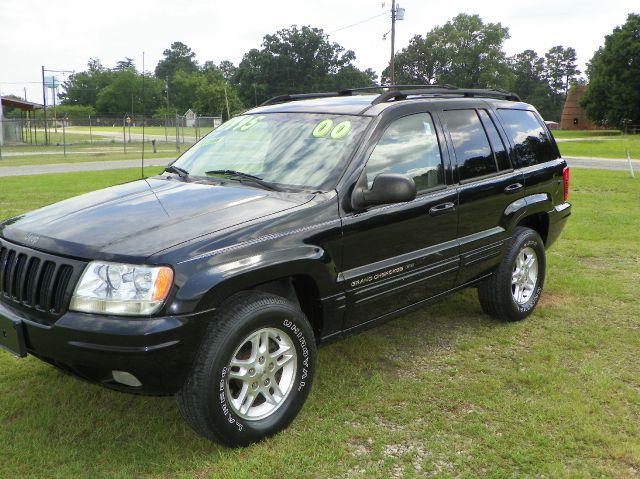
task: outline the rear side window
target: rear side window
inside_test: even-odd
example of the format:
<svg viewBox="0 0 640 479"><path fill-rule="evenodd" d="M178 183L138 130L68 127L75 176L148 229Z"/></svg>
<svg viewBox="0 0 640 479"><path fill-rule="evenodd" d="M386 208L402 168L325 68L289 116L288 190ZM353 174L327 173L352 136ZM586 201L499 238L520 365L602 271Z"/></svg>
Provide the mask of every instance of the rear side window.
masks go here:
<svg viewBox="0 0 640 479"><path fill-rule="evenodd" d="M382 173L392 173L403 174L413 178L418 192L444 184L444 174L438 139L431 116L427 113L418 113L401 118L391 123L383 133L371 155L367 164L366 171L369 189L371 187L376 176Z"/></svg>
<svg viewBox="0 0 640 479"><path fill-rule="evenodd" d="M557 158L557 154L546 131L533 111L523 110L499 109L498 113L503 123L508 134L512 140L514 145L516 155L521 166L528 166L549 161Z"/></svg>
<svg viewBox="0 0 640 479"><path fill-rule="evenodd" d="M496 173L498 169L491 147L484 129L476 110L452 110L443 112L443 117L450 133L458 167L459 177L461 181L490 174Z"/></svg>

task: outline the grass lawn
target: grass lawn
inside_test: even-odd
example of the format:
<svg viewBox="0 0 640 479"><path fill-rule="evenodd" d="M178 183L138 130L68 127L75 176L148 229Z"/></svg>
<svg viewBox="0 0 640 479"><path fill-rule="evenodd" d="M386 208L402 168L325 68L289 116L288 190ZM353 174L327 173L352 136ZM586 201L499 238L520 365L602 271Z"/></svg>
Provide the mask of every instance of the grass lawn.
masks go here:
<svg viewBox="0 0 640 479"><path fill-rule="evenodd" d="M127 154L121 151L123 150L110 152L88 152L81 154L68 154L66 157L61 153L42 155L29 155L13 157L3 157L0 161L0 167L54 164L111 161L141 159L141 154L139 149L135 151L128 150ZM159 150L155 154L149 150L145 150L145 159L160 158L175 158L180 154L172 150L169 149L165 150Z"/></svg>
<svg viewBox="0 0 640 479"><path fill-rule="evenodd" d="M166 131L163 126L149 126L144 129L146 135L165 135L165 131L170 142L172 136L175 140L176 130L176 126L167 126ZM122 134L122 124L115 126L108 126L92 127L91 132L97 135L101 133L114 133ZM189 136L196 136L196 127L179 127L180 135ZM89 126L74 126L67 129L69 131L86 134L89 133ZM203 136L213 130L213 127L208 125L206 126L202 126L197 130L198 136ZM131 134L142 134L142 127L132 127L130 128ZM128 126L126 130L128 136L129 131Z"/></svg>
<svg viewBox="0 0 640 479"><path fill-rule="evenodd" d="M558 146L562 155L570 157L588 157L611 158L626 158L626 149L628 148L632 159L640 159L640 135L621 135L608 138L598 139L589 139L574 141L558 142Z"/></svg>
<svg viewBox="0 0 640 479"><path fill-rule="evenodd" d="M31 357L20 361L0 351L0 446L3 462L0 476L13 477L291 478L477 477L638 477L640 471L640 302L637 290L640 282L640 183L621 172L573 169L571 199L574 213L561 239L548 253L548 272L544 295L534 315L521 323L501 324L482 314L473 289L461 292L434 306L419 310L378 328L321 349L314 388L298 419L282 434L246 449L230 450L200 438L180 421L172 398L129 396L78 381ZM88 190L136 178L137 169L0 179L0 215L5 217Z"/></svg>
<svg viewBox="0 0 640 479"><path fill-rule="evenodd" d="M552 130L553 136L557 139L587 138L592 137L601 137L618 136L622 134L621 130Z"/></svg>

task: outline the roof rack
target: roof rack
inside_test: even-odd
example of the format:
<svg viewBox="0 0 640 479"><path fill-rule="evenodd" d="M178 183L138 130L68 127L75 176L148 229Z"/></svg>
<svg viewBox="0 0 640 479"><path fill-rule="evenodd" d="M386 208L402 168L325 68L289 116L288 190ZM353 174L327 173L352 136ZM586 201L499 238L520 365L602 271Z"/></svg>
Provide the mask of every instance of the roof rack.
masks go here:
<svg viewBox="0 0 640 479"><path fill-rule="evenodd" d="M400 100L404 100L411 95L425 96L430 95L437 96L454 95L466 97L480 97L497 98L512 101L521 101L520 97L514 93L496 89L462 89L454 87L448 85L443 87L434 85L430 85L425 88L417 88L397 90L393 90L383 93L373 100L372 105L383 103L392 100L396 101Z"/></svg>
<svg viewBox="0 0 640 479"><path fill-rule="evenodd" d="M456 88L449 85L392 85L386 86L382 85L373 85L369 87L364 87L345 89L335 92L301 93L303 94L286 94L273 97L260 104L260 106L264 106L293 101L310 99L336 97L341 96L351 96L356 92L361 92L385 89L385 90L392 89L417 89L432 88L436 87L441 88Z"/></svg>
<svg viewBox="0 0 640 479"><path fill-rule="evenodd" d="M424 96L431 95L435 96L454 95L466 97L479 97L498 98L513 101L522 101L517 94L497 89L462 89L446 84L444 85L395 85L379 86L375 85L368 87L346 89L336 92L325 92L313 93L291 94L281 95L268 99L259 106L264 106L293 101L310 99L351 96L356 92L361 92L379 90L389 90L384 93L382 93L372 101L372 105L391 101L406 100L408 96Z"/></svg>

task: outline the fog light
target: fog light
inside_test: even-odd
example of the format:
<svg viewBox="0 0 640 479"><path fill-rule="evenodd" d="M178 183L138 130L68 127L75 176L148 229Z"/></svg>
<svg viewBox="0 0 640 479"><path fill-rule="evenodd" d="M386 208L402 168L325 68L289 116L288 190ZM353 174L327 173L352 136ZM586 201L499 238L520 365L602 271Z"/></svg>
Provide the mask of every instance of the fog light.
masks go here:
<svg viewBox="0 0 640 479"><path fill-rule="evenodd" d="M143 384L133 375L127 372L113 370L112 374L114 381L128 386L135 387L139 387Z"/></svg>

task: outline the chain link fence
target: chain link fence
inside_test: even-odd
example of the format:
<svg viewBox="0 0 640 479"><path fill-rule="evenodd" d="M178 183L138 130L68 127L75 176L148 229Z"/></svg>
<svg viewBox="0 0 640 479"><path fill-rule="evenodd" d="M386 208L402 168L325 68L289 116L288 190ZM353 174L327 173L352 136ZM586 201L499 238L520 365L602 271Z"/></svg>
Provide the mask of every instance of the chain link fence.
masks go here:
<svg viewBox="0 0 640 479"><path fill-rule="evenodd" d="M157 153L165 152L174 156L176 152L184 151L208 133L222 124L222 116L204 116L189 112L187 115L165 115L158 117L138 117L134 115L124 115L116 117L108 117L104 116L75 118L54 118L42 119L24 118L16 119L0 118L0 156L61 153L65 156L71 153L82 153L107 154L116 152L127 153L146 151Z"/></svg>

